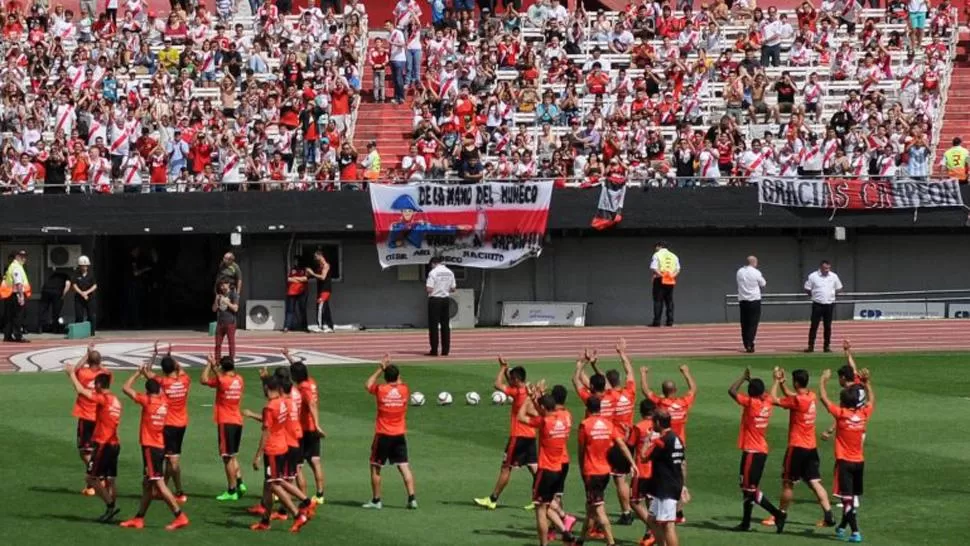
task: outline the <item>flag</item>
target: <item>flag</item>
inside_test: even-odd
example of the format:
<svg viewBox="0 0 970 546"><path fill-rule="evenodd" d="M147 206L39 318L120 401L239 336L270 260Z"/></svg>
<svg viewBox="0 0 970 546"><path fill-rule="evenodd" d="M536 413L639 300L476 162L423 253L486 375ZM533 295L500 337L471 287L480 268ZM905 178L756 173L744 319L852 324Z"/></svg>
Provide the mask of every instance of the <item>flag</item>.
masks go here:
<svg viewBox="0 0 970 546"><path fill-rule="evenodd" d="M622 210L624 202L626 190L626 180L620 176L614 175L606 178L603 182L597 210L592 220L591 225L594 229L603 230L613 227L622 220Z"/></svg>

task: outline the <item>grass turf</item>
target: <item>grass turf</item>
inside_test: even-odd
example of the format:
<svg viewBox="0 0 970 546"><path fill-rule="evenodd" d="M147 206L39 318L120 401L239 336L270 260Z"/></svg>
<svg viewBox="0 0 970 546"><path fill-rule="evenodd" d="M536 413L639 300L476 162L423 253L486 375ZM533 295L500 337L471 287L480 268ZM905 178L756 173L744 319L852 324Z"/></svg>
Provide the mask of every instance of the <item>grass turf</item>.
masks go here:
<svg viewBox="0 0 970 546"><path fill-rule="evenodd" d="M496 365L489 363L402 365L402 377L414 390L427 394L429 405L409 411L409 442L420 510L404 511L405 496L399 475L391 468L385 470L385 510L376 513L358 508L370 495L367 466L374 414L373 399L362 390L370 366L312 368L321 390L321 418L330 437L324 443L327 503L299 536L290 536L279 522L270 533L257 535L247 529L253 518L244 512L259 496L261 475L250 466L258 438L256 423L246 425L240 459L250 491L244 501L228 504L213 499L225 486L211 415L212 390L194 383L190 398L191 419L183 452L184 483L190 499L185 509L193 524L173 534L161 529L172 517L161 501L153 502L144 532L93 523L104 507L98 499L79 496L83 470L74 447L73 392L64 374L0 375L0 436L6 440L0 454L5 508L0 513L0 526L6 544L43 544L71 537L75 544L87 546L142 535L156 544L226 544L303 543L405 545L469 544L480 545L535 544L533 515L520 508L528 501L531 482L525 470L516 472L496 512L473 507L471 499L491 492L507 435L510 409L488 404ZM970 458L965 437L970 378L965 354L861 356L858 363L873 370L878 402L866 441L866 491L859 519L866 542L879 545L956 544L967 531L964 505L970 494L964 473ZM737 484L738 453L735 446L740 411L725 392L746 364L767 381L772 366L810 369L814 388L820 369L842 365L838 356L817 355L784 357L704 358L650 361L652 379L677 378L676 364L688 361L700 387L689 425L690 487L694 501L686 508L688 523L678 529L684 545L761 544L807 545L833 539L831 530L813 528L821 513L807 487L799 486L784 539L759 526L743 538L728 531L740 518L741 504ZM126 399L120 434L119 506L125 518L135 513L140 486L141 462L136 444L139 408ZM776 408L769 431L770 454L762 488L777 504L788 413ZM573 362L527 362L529 377L567 385ZM577 472L572 472L566 490L567 509L582 512L583 489ZM255 370L246 370L248 385L244 406L258 411L262 403ZM831 443L820 443L824 484L830 488L833 457ZM640 524L614 528L620 543L635 544L643 531ZM456 405L436 408L435 396L444 389L454 394ZM464 392L475 390L484 397L481 407L464 406ZM121 383L130 372L117 372L114 390L120 396ZM613 486L607 492L610 512L617 512ZM578 400L571 392L569 406L580 417ZM819 427L828 426L830 417L820 411ZM766 516L756 507L755 518Z"/></svg>

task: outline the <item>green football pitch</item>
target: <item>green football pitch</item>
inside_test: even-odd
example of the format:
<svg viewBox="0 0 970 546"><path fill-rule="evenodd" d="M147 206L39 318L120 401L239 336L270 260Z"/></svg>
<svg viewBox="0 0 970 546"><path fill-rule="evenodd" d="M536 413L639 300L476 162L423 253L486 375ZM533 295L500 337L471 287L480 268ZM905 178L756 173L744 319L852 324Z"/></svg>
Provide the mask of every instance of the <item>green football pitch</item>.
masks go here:
<svg viewBox="0 0 970 546"><path fill-rule="evenodd" d="M324 443L327 503L300 535L292 536L280 522L267 534L255 534L247 528L255 520L244 511L260 493L260 474L249 467L259 437L256 424L246 425L240 458L251 493L236 504L219 503L213 499L225 486L211 415L212 390L194 383L190 398L191 418L183 454L184 481L189 501L184 507L192 524L172 534L161 529L172 517L161 501L153 502L144 531L133 531L92 522L104 509L99 499L80 496L83 469L74 448L73 391L64 374L0 375L0 468L2 472L0 528L4 545L51 544L67 540L83 546L144 538L154 544L267 544L480 545L535 544L533 514L522 509L529 499L531 481L526 470L516 472L498 510L489 512L472 505L472 498L489 494L496 477L509 424L509 406L495 407L488 403L497 366L493 363L471 363L402 366L402 377L414 391L425 392L430 404L409 411L409 445L421 509L407 512L402 483L393 468L385 470L385 508L377 513L359 508L370 496L367 461L372 435L374 401L362 388L371 366L311 368L321 390L321 418L329 436ZM970 533L966 510L970 489L966 471L970 462L967 416L970 411L970 371L965 353L918 355L861 355L858 364L872 369L878 401L866 440L866 492L859 517L865 542L879 545L962 544ZM784 538L761 526L742 537L729 531L741 517L736 439L740 409L727 397L727 388L748 363L754 374L768 379L772 366L809 369L814 388L820 369L842 365L838 356L812 355L802 357L698 358L678 360L634 360L635 366L650 364L654 381L679 377L675 365L689 362L700 389L688 426L691 502L686 509L688 522L679 529L682 545L772 544L807 545L834 539L831 530L813 527L821 512L806 487L799 487ZM126 400L121 430L122 452L119 473L119 505L125 518L135 513L140 488L141 462L137 448L138 407ZM769 431L771 451L761 488L777 504L788 413L776 408ZM526 362L529 378L568 385L573 362ZM583 486L574 471L566 488L566 507L573 513L582 511ZM262 401L255 370L246 370L248 385L244 406L258 411ZM831 443L820 443L824 482L829 489L833 459ZM635 544L643 531L640 524L615 528L620 543ZM433 403L439 391L452 392L455 405L441 408ZM464 393L478 391L484 400L480 407L465 406ZM131 372L117 372L114 391L120 396L121 381ZM577 398L571 394L569 404L576 416L582 415ZM610 512L617 512L613 487L608 492ZM829 425L830 417L820 411L819 427Z"/></svg>

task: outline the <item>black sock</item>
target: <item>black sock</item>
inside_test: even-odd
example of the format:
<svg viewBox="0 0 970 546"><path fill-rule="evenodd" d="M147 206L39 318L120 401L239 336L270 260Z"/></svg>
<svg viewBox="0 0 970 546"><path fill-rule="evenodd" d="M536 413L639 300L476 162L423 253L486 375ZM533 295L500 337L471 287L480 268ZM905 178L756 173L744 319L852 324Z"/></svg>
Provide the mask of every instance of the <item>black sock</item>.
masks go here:
<svg viewBox="0 0 970 546"><path fill-rule="evenodd" d="M115 509L115 502L111 502L106 504L106 509L110 511L111 510Z"/></svg>
<svg viewBox="0 0 970 546"><path fill-rule="evenodd" d="M239 487L243 485L243 479L240 475L238 478L237 476L237 487Z"/></svg>
<svg viewBox="0 0 970 546"><path fill-rule="evenodd" d="M497 502L498 502L499 497L497 495L493 494L492 493L489 497L490 501L494 503Z"/></svg>
<svg viewBox="0 0 970 546"><path fill-rule="evenodd" d="M407 499L409 503L414 501L416 500L416 496L412 494L410 495L408 495L408 499Z"/></svg>
<svg viewBox="0 0 970 546"><path fill-rule="evenodd" d="M136 513L136 517L139 518L144 518L145 516L145 512L140 510Z"/></svg>
<svg viewBox="0 0 970 546"><path fill-rule="evenodd" d="M684 516L684 514L682 510L677 510L676 514L676 518L678 519L682 519Z"/></svg>
<svg viewBox="0 0 970 546"><path fill-rule="evenodd" d="M231 495L231 494L235 494L237 490L235 489L237 488L229 488L227 492Z"/></svg>
<svg viewBox="0 0 970 546"><path fill-rule="evenodd" d="M318 490L316 494L317 497L324 497L324 491L322 490Z"/></svg>
<svg viewBox="0 0 970 546"><path fill-rule="evenodd" d="M310 498L305 498L300 502L299 507L302 508L306 508L310 506L311 502Z"/></svg>
<svg viewBox="0 0 970 546"><path fill-rule="evenodd" d="M277 510L277 514L284 515L288 514L288 513L285 507L281 505Z"/></svg>
<svg viewBox="0 0 970 546"><path fill-rule="evenodd" d="M853 533L858 533L859 531L856 514L854 507L845 515L849 525Z"/></svg>
<svg viewBox="0 0 970 546"><path fill-rule="evenodd" d="M761 507L771 514L775 518L782 516L780 510L771 503L766 496L762 494L758 503Z"/></svg>
<svg viewBox="0 0 970 546"><path fill-rule="evenodd" d="M177 496L184 496L184 491L180 489L174 494Z"/></svg>
<svg viewBox="0 0 970 546"><path fill-rule="evenodd" d="M831 510L826 510L825 509L823 518L826 523L833 523L834 521L834 517Z"/></svg>
<svg viewBox="0 0 970 546"><path fill-rule="evenodd" d="M374 504L377 504L381 502L381 498L379 497L374 497L371 502Z"/></svg>
<svg viewBox="0 0 970 546"><path fill-rule="evenodd" d="M270 518L268 514L264 514L261 519L261 523L262 523L265 525L269 525L270 521Z"/></svg>
<svg viewBox="0 0 970 546"><path fill-rule="evenodd" d="M178 517L182 514L182 511L179 509L177 509L173 511L173 515L177 518Z"/></svg>
<svg viewBox="0 0 970 546"><path fill-rule="evenodd" d="M753 499L746 498L743 503L743 515L741 525L745 528L749 528L751 523L751 519L753 508L754 503Z"/></svg>

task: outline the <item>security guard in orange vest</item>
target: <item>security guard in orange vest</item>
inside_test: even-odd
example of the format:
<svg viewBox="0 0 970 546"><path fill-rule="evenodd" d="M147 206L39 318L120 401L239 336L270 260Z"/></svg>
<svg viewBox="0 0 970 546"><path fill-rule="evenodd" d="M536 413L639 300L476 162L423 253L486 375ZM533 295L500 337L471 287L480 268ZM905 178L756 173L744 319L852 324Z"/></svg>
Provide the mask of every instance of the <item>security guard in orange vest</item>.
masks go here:
<svg viewBox="0 0 970 546"><path fill-rule="evenodd" d="M962 183L966 183L968 178L968 156L970 156L970 152L962 146L962 140L959 136L952 139L952 147L943 154L942 163L946 171L947 176L957 180Z"/></svg>
<svg viewBox="0 0 970 546"><path fill-rule="evenodd" d="M672 326L674 321L673 291L680 271L680 264L679 259L675 254L668 250L665 242L661 241L655 244L655 252L652 257L650 265L653 287L652 291L654 312L653 321L650 326L658 328L661 324L661 317L666 306L666 326Z"/></svg>
<svg viewBox="0 0 970 546"><path fill-rule="evenodd" d="M26 312L26 306L31 294L31 288L24 266L27 260L27 254L26 250L20 250L16 254L6 271L0 286L0 299L4 300L6 323L4 335L4 342L28 342L23 337L23 323Z"/></svg>

